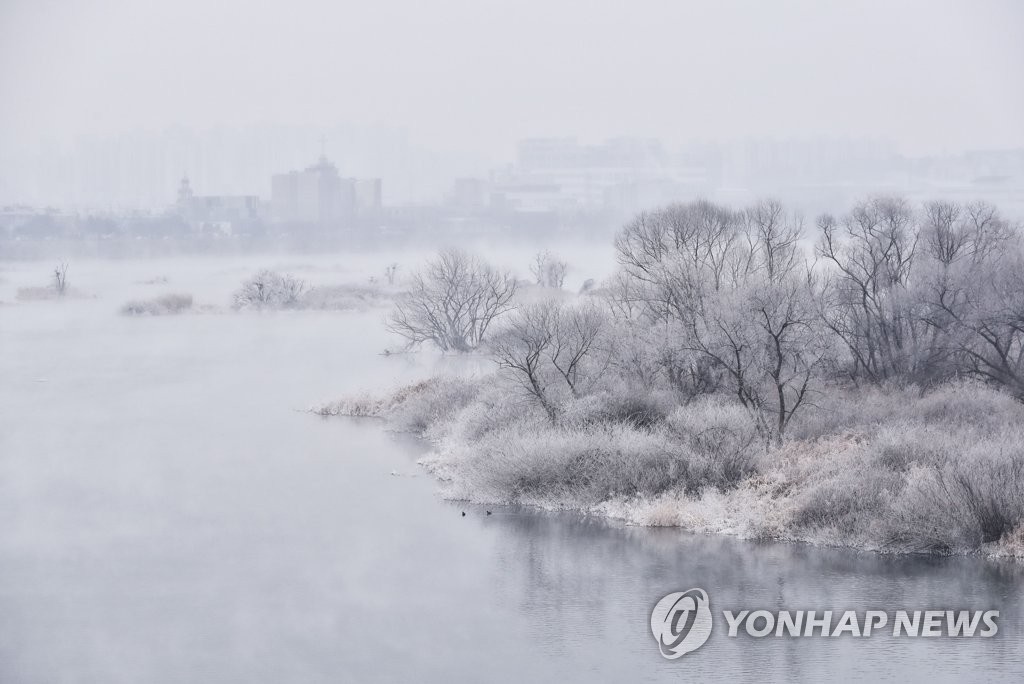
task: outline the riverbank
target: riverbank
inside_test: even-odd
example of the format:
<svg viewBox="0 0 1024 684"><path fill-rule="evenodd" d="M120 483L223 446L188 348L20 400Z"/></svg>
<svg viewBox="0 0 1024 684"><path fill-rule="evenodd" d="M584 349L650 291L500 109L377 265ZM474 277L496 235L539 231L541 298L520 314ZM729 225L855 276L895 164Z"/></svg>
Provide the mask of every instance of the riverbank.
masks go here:
<svg viewBox="0 0 1024 684"><path fill-rule="evenodd" d="M1024 559L1024 406L1002 393L975 383L957 383L924 393L915 388L830 391L822 394L781 445L766 445L741 407L713 398L676 406L670 396L605 393L572 402L556 422L506 388L500 375L471 378L439 377L383 395L357 397L314 409L324 415L381 416L392 430L421 433L435 448L421 463L443 483L445 497L485 504L523 504L549 509L569 509L623 520L636 525L677 527L696 532L731 535L747 539L785 540L892 553L969 554Z"/></svg>

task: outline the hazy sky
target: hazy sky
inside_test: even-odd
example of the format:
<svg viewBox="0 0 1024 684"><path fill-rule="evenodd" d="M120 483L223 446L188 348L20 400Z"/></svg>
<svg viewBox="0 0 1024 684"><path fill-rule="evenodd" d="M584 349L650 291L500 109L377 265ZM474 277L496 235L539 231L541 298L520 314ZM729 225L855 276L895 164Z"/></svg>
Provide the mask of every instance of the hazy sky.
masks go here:
<svg viewBox="0 0 1024 684"><path fill-rule="evenodd" d="M1017 0L909 1L651 1L545 0L329 1L98 0L92 1L0 0L0 142L30 147L42 138L160 128L175 124L197 127L257 123L375 123L406 127L411 137L436 148L504 152L522 136L571 134L587 141L620 134L661 137L671 142L759 137L873 137L893 140L909 153L1024 145L1024 3Z"/></svg>

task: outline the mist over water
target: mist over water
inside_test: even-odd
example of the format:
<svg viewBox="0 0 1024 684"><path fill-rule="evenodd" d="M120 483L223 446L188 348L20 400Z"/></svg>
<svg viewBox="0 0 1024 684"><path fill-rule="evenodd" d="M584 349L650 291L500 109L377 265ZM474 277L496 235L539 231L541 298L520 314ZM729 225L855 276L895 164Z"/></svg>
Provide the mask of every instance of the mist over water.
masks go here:
<svg viewBox="0 0 1024 684"><path fill-rule="evenodd" d="M0 684L369 682L1024 681L1024 40L1024 4L1016 0L776 0L503 1L0 0ZM1000 611L994 638L892 638L891 627L869 638L728 637L723 610L780 611ZM651 613L667 598L669 631L688 608L671 594L703 588L716 623L709 641L678 660L666 659Z"/></svg>
<svg viewBox="0 0 1024 684"><path fill-rule="evenodd" d="M234 312L218 310L138 318L117 315L121 302L156 288L192 292L197 304L224 306L232 289L258 265L277 265L311 280L328 281L378 272L378 257L342 254L325 257L214 258L80 263L70 272L82 296L56 301L12 303L14 290L37 282L44 264L6 265L0 275L0 517L0 679L19 682L338 681L341 672L352 681L561 680L677 681L681 676L818 682L841 669L862 680L932 682L1012 678L1024 674L1019 564L980 560L886 556L789 544L761 544L513 507L493 511L441 499L434 479L415 463L431 446L408 435L387 433L376 419L323 419L300 410L321 399L420 379L441 370L473 373L473 362L433 354L381 356L389 342L378 312ZM650 608L663 594L693 585L708 590L714 611L734 607L853 609L1001 608L1000 632L995 639L713 639L696 656L669 663L659 657L647 624ZM140 284L160 274L167 284Z"/></svg>

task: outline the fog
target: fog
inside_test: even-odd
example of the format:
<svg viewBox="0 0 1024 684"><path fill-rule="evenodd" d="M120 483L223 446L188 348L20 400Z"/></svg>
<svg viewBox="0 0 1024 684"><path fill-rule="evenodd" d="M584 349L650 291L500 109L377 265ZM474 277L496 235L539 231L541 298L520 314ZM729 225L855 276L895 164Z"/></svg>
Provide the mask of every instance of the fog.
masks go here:
<svg viewBox="0 0 1024 684"><path fill-rule="evenodd" d="M259 266L289 271L316 285L368 279L385 266L382 258L249 256L76 262L68 270L72 292L62 299L15 303L16 291L45 281L48 262L4 264L0 276L0 497L0 679L5 682L356 681L527 681L557 676L562 681L592 681L597 676L672 682L685 673L743 680L817 682L842 670L880 681L943 682L1020 677L1021 567L1014 561L881 555L627 526L600 518L519 507L486 507L440 498L436 481L416 463L431 447L411 435L385 431L377 420L321 419L302 410L314 402L360 392L493 364L434 353L381 355L394 342L381 325L382 310L232 312L227 305L239 282ZM718 606L925 607L1001 608L999 637L988 639L899 639L713 639L684 669L660 660L646 624L652 600L681 583L714 587ZM164 291L194 293L196 310L177 316L120 316L120 303ZM597 251L582 255L599 278L611 260ZM496 263L515 265L529 254L486 252ZM397 614L418 626L405 635L394 628ZM425 255L406 253L403 264Z"/></svg>
<svg viewBox="0 0 1024 684"><path fill-rule="evenodd" d="M1019 37L1024 11L1017 2L858 2L838 6L816 2L655 2L594 4L587 2L393 2L367 3L127 2L7 2L2 9L0 86L6 103L0 120L6 143L80 133L107 133L172 125L363 122L407 128L417 138L492 160L519 137L571 133L585 137L644 135L678 141L745 136L844 135L895 139L911 153L1024 144L1024 96L1018 78L1024 59Z"/></svg>
<svg viewBox="0 0 1024 684"><path fill-rule="evenodd" d="M153 205L157 190L147 186L144 203L127 193L67 191L56 167L82 161L83 148L100 148L106 156L144 157L164 137L202 137L202 155L227 170L206 183L206 192L264 194L270 167L252 174L254 147L273 147L277 172L315 161L325 136L327 153L350 175L383 176L393 201L435 200L455 177L480 174L514 159L516 142L524 138L574 136L589 143L622 136L661 140L669 147L705 142L837 139L887 141L896 153L915 157L1024 146L1024 90L1019 85L1024 49L1019 39L1024 9L1014 0L827 3L792 1L590 3L586 2L311 2L268 3L224 2L36 2L4 0L0 16L0 201L97 207ZM173 174L199 173L179 160ZM109 174L94 164L82 173Z"/></svg>
<svg viewBox="0 0 1024 684"><path fill-rule="evenodd" d="M1013 0L874 0L398 1L0 0L0 682L561 681L625 680L884 681L1023 680L1024 414L1024 4ZM940 638L791 638L728 633L720 610L949 611ZM960 633L953 610L999 618L982 633ZM717 622L699 624L711 595Z"/></svg>

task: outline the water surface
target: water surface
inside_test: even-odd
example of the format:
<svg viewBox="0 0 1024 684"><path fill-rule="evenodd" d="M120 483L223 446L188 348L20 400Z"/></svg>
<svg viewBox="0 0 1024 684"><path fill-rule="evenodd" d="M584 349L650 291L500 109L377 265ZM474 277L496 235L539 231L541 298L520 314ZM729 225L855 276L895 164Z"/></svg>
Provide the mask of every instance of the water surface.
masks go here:
<svg viewBox="0 0 1024 684"><path fill-rule="evenodd" d="M258 263L230 261L88 263L71 272L88 297L60 302L12 303L15 286L33 283L42 265L7 265L0 276L0 412L0 682L54 682L639 681L906 681L919 682L1024 680L1020 567L970 558L894 557L787 544L760 544L664 529L636 528L584 516L498 508L493 513L439 498L436 484L415 463L427 447L413 437L386 433L376 420L324 419L299 411L314 401L418 378L452 362L435 356L380 356L389 341L380 328L380 313L197 313L178 317L127 319L115 313L124 299L158 291L191 290L200 302L224 304L232 287ZM722 608L889 609L1001 609L999 636L991 639L728 639L718 630L701 650L672 662L662 659L648 628L649 610L662 595L695 586L708 590L717 619ZM342 277L352 264L335 258L304 265L314 277ZM140 285L145 275L176 269L168 286Z"/></svg>

